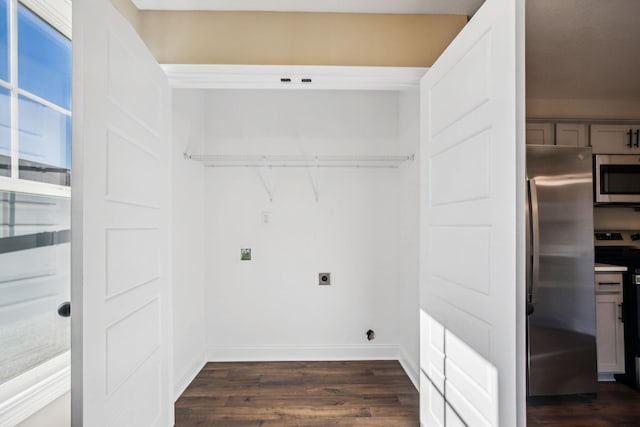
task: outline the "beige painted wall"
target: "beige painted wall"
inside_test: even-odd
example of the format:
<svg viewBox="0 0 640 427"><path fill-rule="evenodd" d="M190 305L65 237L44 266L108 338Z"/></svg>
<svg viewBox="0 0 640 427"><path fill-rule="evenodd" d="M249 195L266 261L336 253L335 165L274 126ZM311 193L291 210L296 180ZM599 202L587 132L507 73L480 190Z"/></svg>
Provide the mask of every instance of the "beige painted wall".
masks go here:
<svg viewBox="0 0 640 427"><path fill-rule="evenodd" d="M134 4L129 0L111 0L112 5L126 18L137 32L140 33L141 22L140 12Z"/></svg>
<svg viewBox="0 0 640 427"><path fill-rule="evenodd" d="M358 66L398 66L429 67L468 21L466 17L457 15L412 15L268 12L140 11L140 35L160 63L230 64L329 65Z"/></svg>
<svg viewBox="0 0 640 427"><path fill-rule="evenodd" d="M546 118L569 119L592 120L640 120L640 100L628 99L608 99L604 100L598 99L533 99L527 98L526 103L526 114L527 118Z"/></svg>

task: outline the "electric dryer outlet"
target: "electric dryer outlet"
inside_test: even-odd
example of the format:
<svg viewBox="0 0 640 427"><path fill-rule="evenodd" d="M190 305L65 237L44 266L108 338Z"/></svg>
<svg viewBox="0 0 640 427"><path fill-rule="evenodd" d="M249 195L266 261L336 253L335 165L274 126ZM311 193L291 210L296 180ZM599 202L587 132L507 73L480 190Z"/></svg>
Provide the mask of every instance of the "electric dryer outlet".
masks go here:
<svg viewBox="0 0 640 427"><path fill-rule="evenodd" d="M319 285L331 285L331 273L319 273Z"/></svg>

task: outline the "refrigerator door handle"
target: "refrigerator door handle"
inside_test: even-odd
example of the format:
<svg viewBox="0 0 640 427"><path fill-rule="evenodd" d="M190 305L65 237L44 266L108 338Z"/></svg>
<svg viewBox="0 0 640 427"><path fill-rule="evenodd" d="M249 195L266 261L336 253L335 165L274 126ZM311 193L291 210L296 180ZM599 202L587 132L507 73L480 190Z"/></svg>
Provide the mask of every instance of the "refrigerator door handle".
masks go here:
<svg viewBox="0 0 640 427"><path fill-rule="evenodd" d="M530 300L532 277L532 246L531 225L532 221L531 212L532 207L531 202L530 181L527 177L526 182L526 258L526 290L525 288L526 295L525 299L527 316L533 313L533 307Z"/></svg>
<svg viewBox="0 0 640 427"><path fill-rule="evenodd" d="M531 214L531 242L532 256L531 279L530 283L529 283L528 298L531 305L531 312L533 312L537 299L537 290L539 282L540 262L540 227L538 203L537 185L536 184L535 179L530 179L529 182L530 204Z"/></svg>

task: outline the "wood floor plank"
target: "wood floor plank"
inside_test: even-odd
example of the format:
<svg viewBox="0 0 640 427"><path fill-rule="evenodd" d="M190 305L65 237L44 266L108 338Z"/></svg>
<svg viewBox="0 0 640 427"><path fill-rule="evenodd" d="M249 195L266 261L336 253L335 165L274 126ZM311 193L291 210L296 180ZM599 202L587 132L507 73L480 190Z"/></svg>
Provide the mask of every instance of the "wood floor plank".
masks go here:
<svg viewBox="0 0 640 427"><path fill-rule="evenodd" d="M576 427L582 426L589 427L635 427L640 426L640 392L622 384L614 382L610 383L599 383L597 395L589 395L546 398L529 398L527 404L527 426L532 427L565 427L569 426Z"/></svg>
<svg viewBox="0 0 640 427"><path fill-rule="evenodd" d="M176 427L212 426L239 427L326 427L330 426L377 427L414 427L418 425L419 395L398 363L391 361L369 361L365 362L292 362L208 363L176 403ZM616 383L600 383L598 396L578 396L548 399L530 399L528 403L528 427L562 427L570 426L609 427L640 426L640 392Z"/></svg>
<svg viewBox="0 0 640 427"><path fill-rule="evenodd" d="M236 363L208 363L176 402L176 427L209 426L240 427L298 426L302 427L327 426L414 427L419 425L419 397L417 391L398 362L394 361L342 361L338 362L258 362Z"/></svg>

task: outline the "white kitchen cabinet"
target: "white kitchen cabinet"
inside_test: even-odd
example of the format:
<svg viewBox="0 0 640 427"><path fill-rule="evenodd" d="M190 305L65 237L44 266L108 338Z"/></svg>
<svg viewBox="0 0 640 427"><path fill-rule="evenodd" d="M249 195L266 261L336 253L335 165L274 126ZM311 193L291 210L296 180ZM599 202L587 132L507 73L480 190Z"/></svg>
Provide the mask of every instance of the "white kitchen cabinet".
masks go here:
<svg viewBox="0 0 640 427"><path fill-rule="evenodd" d="M640 154L640 122L633 124L607 125L591 125L590 138L594 154Z"/></svg>
<svg viewBox="0 0 640 427"><path fill-rule="evenodd" d="M526 127L526 144L531 145L555 145L554 130L554 123L548 122L527 122Z"/></svg>
<svg viewBox="0 0 640 427"><path fill-rule="evenodd" d="M622 305L623 301L622 286L622 273L596 273L596 318L597 326L596 333L598 374L624 373L625 369L624 350L624 325L622 321Z"/></svg>
<svg viewBox="0 0 640 427"><path fill-rule="evenodd" d="M561 146L565 146L584 147L588 146L587 135L588 137L588 125L580 123L557 123L555 126L555 144Z"/></svg>

